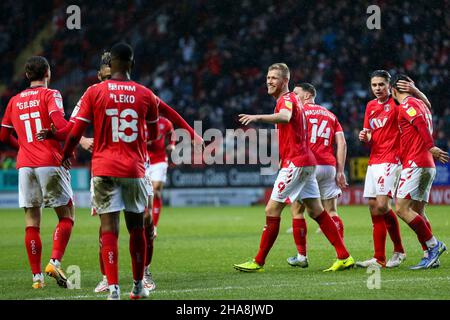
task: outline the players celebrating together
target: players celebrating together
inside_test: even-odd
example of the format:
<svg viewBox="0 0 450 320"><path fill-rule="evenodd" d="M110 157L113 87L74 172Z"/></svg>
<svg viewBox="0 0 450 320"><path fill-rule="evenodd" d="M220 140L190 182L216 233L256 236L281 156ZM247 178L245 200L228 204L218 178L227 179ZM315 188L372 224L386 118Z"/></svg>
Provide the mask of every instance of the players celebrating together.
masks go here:
<svg viewBox="0 0 450 320"><path fill-rule="evenodd" d="M41 207L53 207L59 220L54 232L51 259L43 272L56 279L58 286L68 288L68 280L60 266L73 228L75 215L69 170L74 149L79 143L92 153L92 211L100 216L99 255L103 279L93 291L109 291L108 300L121 299L118 264L119 213L123 210L128 231L133 280L130 299L146 298L156 286L150 271L156 229L162 209L162 191L166 178L168 159L166 152L175 149L174 125L187 130L195 144L202 145L203 141L178 113L147 88L131 79L130 75L134 64L133 50L128 44L118 43L103 55L98 77L101 82L88 87L67 122L64 118L63 102L60 92L48 88L51 77L50 65L44 57L34 56L27 60L24 70L31 86L9 100L2 122L0 141L18 150L17 163L19 174L19 206L25 210L25 245L32 274L33 288L38 289L46 286L41 265L42 245L40 233ZM374 256L368 260L355 262L344 242L344 225L337 211L338 198L348 185L344 171L347 153L347 146L342 128L336 116L324 107L315 103L316 88L310 83L299 83L291 93L289 89L290 71L285 63L274 63L268 69L266 79L267 93L277 101L273 114L239 114L239 121L244 125L259 122L274 124L278 130L280 167L270 198L265 207L265 225L256 256L250 261L234 265L234 269L245 272L261 272L279 232L282 210L291 203L293 235L298 254L287 259L290 266L308 267L306 244L307 229L304 211L315 221L336 252L336 260L325 272L340 271L354 267L398 267L406 258L397 215L415 232L424 252L423 258L412 270L440 267L439 257L447 248L434 234L424 211L436 172L434 160L447 163L449 155L434 144L430 102L409 77L398 73L393 79L387 71L375 70L370 77L371 90L376 97L366 105L363 130L359 133L359 139L371 148L364 188L373 225ZM393 256L386 262L386 243L387 233L394 244ZM89 124L93 125L94 139L81 136Z"/></svg>

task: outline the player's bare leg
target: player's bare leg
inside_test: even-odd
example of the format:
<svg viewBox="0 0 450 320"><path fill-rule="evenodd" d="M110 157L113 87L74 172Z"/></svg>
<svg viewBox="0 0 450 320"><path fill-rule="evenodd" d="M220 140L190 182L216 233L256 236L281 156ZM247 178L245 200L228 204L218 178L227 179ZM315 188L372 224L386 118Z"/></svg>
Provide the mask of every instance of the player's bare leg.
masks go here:
<svg viewBox="0 0 450 320"><path fill-rule="evenodd" d="M44 278L41 266L42 248L42 244L40 236L41 207L34 207L32 208L25 208L25 226L26 224L25 233L25 244L31 269L33 276L33 281L32 288L37 289L45 287Z"/></svg>
<svg viewBox="0 0 450 320"><path fill-rule="evenodd" d="M334 247L337 255L337 259L335 263L328 269L323 271L334 271L343 270L354 266L354 261L347 250L344 243L342 238L339 234L338 230L334 222L330 216L327 212L323 207L320 199L316 198L310 198L302 200L310 217L314 219L319 225L322 231L329 241Z"/></svg>
<svg viewBox="0 0 450 320"><path fill-rule="evenodd" d="M126 225L130 236L129 247L132 262L133 280L134 284L130 296L131 299L140 299L148 297L149 291L145 288L143 279L144 277L144 273L146 249L146 239L144 233L144 212L141 213L125 212Z"/></svg>
<svg viewBox="0 0 450 320"><path fill-rule="evenodd" d="M428 257L424 257L417 265L410 269L422 269L431 268L436 263L440 256L446 249L445 245L434 237L424 218L413 209L413 207L421 206L418 204L414 204L415 200L398 198L397 206L398 204L397 215L414 230L421 244L426 244L428 251Z"/></svg>
<svg viewBox="0 0 450 320"><path fill-rule="evenodd" d="M161 181L152 181L153 190L154 196L152 203L152 211L151 209L152 214L154 229L154 235L156 238L157 234L157 228L161 212L162 212L162 205L163 207L162 198L163 182Z"/></svg>
<svg viewBox="0 0 450 320"><path fill-rule="evenodd" d="M153 242L155 237L154 232L154 227L153 223L152 214L151 215L152 209L153 197L149 195L148 202L148 206L145 211L144 216L144 229L146 241L145 269L144 270L144 285L150 292L156 288L156 284L153 279L150 270L150 265L152 260L153 252Z"/></svg>
<svg viewBox="0 0 450 320"><path fill-rule="evenodd" d="M57 225L53 234L53 246L51 258L45 269L45 273L55 279L60 287L67 288L67 279L62 268L61 263L66 248L69 241L73 226L74 225L75 213L74 207L70 199L68 204L63 206L55 207L54 210L58 217L59 221L58 225Z"/></svg>
<svg viewBox="0 0 450 320"><path fill-rule="evenodd" d="M266 223L261 237L259 250L253 261L246 262L241 264L235 264L234 268L240 271L249 272L259 272L263 271L263 267L265 263L265 260L277 237L279 232L280 223L281 217L281 213L286 204L279 202L270 199L267 204L265 209Z"/></svg>
<svg viewBox="0 0 450 320"><path fill-rule="evenodd" d="M297 250L297 254L294 256L288 258L287 261L291 266L298 266L304 268L308 267L307 250L306 240L307 232L307 226L306 221L304 215L305 207L302 203L298 201L294 201L291 206L292 220L292 231Z"/></svg>
<svg viewBox="0 0 450 320"><path fill-rule="evenodd" d="M120 290L118 278L118 241L120 226L120 212L112 212L108 213L99 214L100 218L102 237L101 239L102 243L102 257L109 288L108 300L120 300Z"/></svg>

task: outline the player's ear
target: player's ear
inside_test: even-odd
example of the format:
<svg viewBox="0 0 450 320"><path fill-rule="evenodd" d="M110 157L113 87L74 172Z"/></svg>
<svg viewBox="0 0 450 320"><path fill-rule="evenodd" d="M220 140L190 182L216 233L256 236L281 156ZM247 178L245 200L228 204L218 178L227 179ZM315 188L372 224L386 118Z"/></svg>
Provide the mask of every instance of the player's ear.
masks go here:
<svg viewBox="0 0 450 320"><path fill-rule="evenodd" d="M97 72L97 77L100 82L102 79L100 71Z"/></svg>

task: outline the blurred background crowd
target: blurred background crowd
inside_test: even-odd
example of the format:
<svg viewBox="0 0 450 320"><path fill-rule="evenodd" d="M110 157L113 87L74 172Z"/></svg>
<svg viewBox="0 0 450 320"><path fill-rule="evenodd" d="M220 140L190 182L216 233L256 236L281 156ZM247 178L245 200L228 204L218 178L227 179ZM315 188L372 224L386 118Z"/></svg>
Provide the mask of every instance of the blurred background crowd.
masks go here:
<svg viewBox="0 0 450 320"><path fill-rule="evenodd" d="M369 86L369 75L375 69L386 69L392 74L405 71L415 82L417 87L427 95L433 106L434 120L434 134L437 146L448 151L450 147L450 82L449 78L450 30L450 4L447 0L402 2L376 1L381 10L381 30L368 30L366 23L368 17L366 1L285 1L251 0L142 1L71 1L81 7L81 30L69 30L66 26L68 4L63 1L32 1L2 0L0 4L0 117L12 96L27 86L23 73L24 58L36 53L47 57L52 67L52 88L60 90L64 98L66 112L68 116L86 88L97 81L97 71L101 54L114 43L123 40L134 46L136 64L132 75L133 79L147 86L174 108L192 125L195 120L202 120L203 128L238 129L237 115L241 113L268 113L273 111L274 101L267 93L265 83L267 67L274 62L286 62L291 70L291 90L296 82L311 82L318 90L317 103L324 105L337 115L344 129L350 156L368 156L368 149L358 141L357 136L362 126L366 103L373 98Z"/></svg>

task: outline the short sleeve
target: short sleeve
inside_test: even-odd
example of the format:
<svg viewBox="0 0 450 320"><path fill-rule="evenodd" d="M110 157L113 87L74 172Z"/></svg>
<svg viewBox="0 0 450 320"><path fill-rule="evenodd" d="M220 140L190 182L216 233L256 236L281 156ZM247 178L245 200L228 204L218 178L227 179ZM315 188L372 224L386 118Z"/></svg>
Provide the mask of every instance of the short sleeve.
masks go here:
<svg viewBox="0 0 450 320"><path fill-rule="evenodd" d="M83 95L81 99L79 100L81 101L79 109L76 115L76 119L78 119L88 123L91 123L93 118L92 99L92 87L89 87Z"/></svg>
<svg viewBox="0 0 450 320"><path fill-rule="evenodd" d="M58 90L48 90L46 97L47 97L46 101L47 101L48 114L50 115L54 112L61 112L64 116L64 109L62 96Z"/></svg>
<svg viewBox="0 0 450 320"><path fill-rule="evenodd" d="M8 128L13 128L13 126L11 118L11 100L10 100L6 108L3 119L2 120L1 125Z"/></svg>

